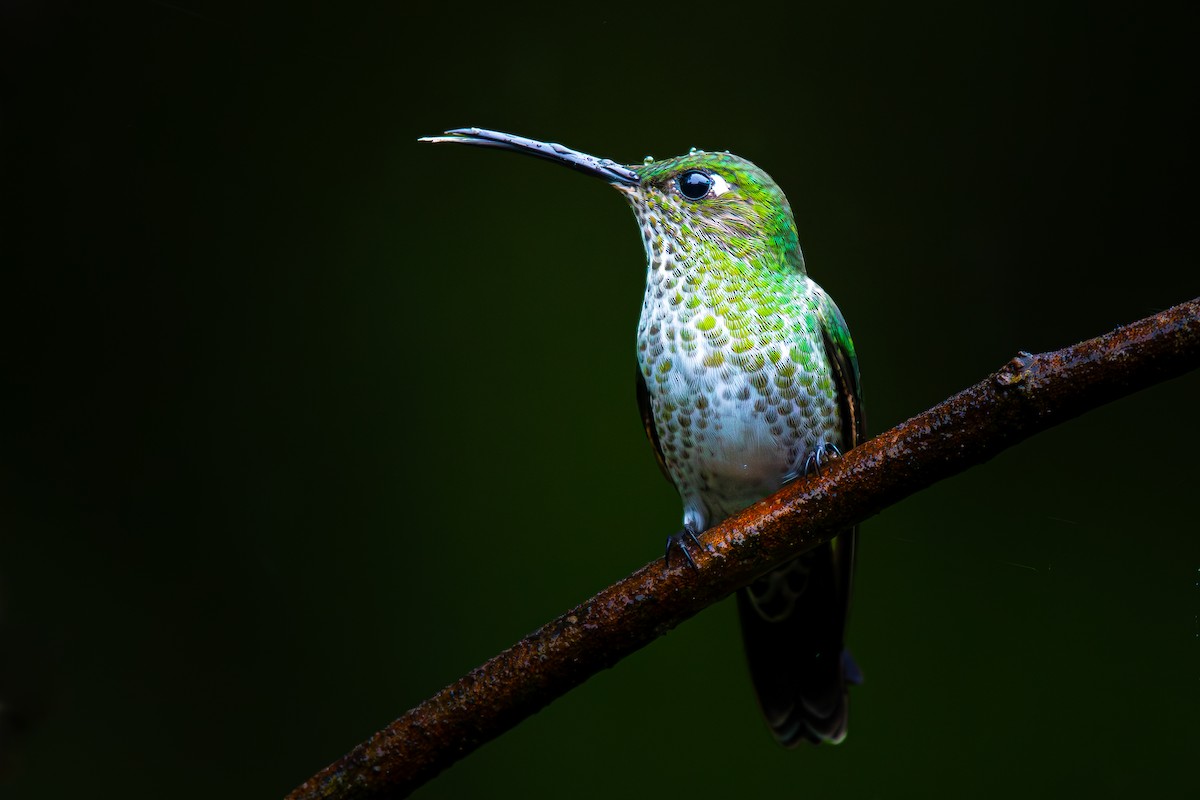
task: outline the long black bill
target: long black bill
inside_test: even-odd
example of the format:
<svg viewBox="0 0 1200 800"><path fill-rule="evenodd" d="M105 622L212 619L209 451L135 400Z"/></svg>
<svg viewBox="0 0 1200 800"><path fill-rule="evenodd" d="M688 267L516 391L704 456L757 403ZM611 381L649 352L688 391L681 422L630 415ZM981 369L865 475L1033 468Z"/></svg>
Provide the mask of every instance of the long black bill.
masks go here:
<svg viewBox="0 0 1200 800"><path fill-rule="evenodd" d="M612 183L634 186L639 184L639 178L636 172L609 159L602 159L572 149L560 144L543 142L511 134L479 128L462 128L446 131L444 136L422 137L417 141L435 143L461 143L502 149L550 160Z"/></svg>

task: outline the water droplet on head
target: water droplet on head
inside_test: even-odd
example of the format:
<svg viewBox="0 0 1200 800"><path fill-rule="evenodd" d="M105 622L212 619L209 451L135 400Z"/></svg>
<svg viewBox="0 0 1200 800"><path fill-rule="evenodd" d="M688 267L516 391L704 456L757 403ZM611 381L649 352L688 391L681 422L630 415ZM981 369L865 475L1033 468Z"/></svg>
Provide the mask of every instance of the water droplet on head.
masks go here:
<svg viewBox="0 0 1200 800"><path fill-rule="evenodd" d="M698 150L699 149L693 146L689 150L689 155L695 155L699 152L703 152Z"/></svg>
<svg viewBox="0 0 1200 800"><path fill-rule="evenodd" d="M643 160L643 164L648 165L654 162L654 157L650 155L646 155Z"/></svg>

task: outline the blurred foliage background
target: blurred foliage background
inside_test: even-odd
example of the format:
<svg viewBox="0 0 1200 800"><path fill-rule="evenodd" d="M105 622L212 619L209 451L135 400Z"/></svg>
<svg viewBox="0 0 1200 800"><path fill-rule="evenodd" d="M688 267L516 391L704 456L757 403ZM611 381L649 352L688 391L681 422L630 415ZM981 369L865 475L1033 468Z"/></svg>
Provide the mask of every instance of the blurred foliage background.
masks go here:
<svg viewBox="0 0 1200 800"><path fill-rule="evenodd" d="M0 791L3 798L280 796L414 704L573 604L659 555L680 511L644 440L630 382L645 262L630 211L604 184L549 165L492 152L418 146L416 137L474 124L552 140L628 163L698 148L734 150L768 170L790 195L811 273L842 306L861 354L869 427L879 433L999 367L1017 351L1057 348L1200 294L1196 254L1197 28L1190 12L1082 3L588 6L159 1L102 3L4 2L0 19L0 241L4 418L0 444ZM742 660L732 602L724 602L593 680L443 774L418 797L827 796L1189 796L1200 746L1200 547L1196 514L1199 374L1106 406L896 506L865 525L850 639L868 681L854 691L850 738L840 747L782 751L759 719Z"/></svg>

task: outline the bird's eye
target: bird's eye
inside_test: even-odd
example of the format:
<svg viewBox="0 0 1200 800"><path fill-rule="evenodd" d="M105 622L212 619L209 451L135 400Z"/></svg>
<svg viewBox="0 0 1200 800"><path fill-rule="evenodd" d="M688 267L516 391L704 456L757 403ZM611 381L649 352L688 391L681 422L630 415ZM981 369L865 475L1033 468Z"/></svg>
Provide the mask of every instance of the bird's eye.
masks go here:
<svg viewBox="0 0 1200 800"><path fill-rule="evenodd" d="M680 193L685 198L691 201L698 201L706 197L715 183L712 176L700 170L690 170L680 175L677 180Z"/></svg>

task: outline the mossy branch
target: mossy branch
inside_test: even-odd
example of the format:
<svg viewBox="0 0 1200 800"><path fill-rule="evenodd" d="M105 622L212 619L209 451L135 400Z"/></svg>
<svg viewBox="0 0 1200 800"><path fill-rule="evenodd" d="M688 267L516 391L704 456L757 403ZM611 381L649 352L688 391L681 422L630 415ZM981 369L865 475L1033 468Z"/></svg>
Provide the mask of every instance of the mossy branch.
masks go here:
<svg viewBox="0 0 1200 800"><path fill-rule="evenodd" d="M1030 436L1107 402L1200 367L1200 302L1200 297L1101 336L1057 351L1035 355L1021 353L993 375L846 454L817 475L797 481L702 535L706 553L695 552L698 571L676 558L669 570L656 560L549 623L408 712L293 791L288 800L403 797L482 744L493 739L560 696L768 570L936 482L985 461Z"/></svg>

